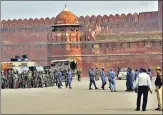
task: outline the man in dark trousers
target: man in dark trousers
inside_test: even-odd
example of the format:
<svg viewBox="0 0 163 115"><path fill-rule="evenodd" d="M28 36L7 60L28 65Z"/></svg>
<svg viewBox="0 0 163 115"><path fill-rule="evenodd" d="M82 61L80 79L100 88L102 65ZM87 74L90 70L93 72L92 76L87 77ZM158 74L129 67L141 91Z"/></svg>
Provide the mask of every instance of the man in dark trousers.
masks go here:
<svg viewBox="0 0 163 115"><path fill-rule="evenodd" d="M95 82L95 77L94 79L95 75L93 68L91 68L89 69L89 73L90 81L89 88L91 91L92 87L91 89L92 83L94 85L95 89L98 89Z"/></svg>
<svg viewBox="0 0 163 115"><path fill-rule="evenodd" d="M133 87L134 77L134 73L133 73L131 68L128 68L127 74L126 77L126 84L127 90L125 91L133 91Z"/></svg>
<svg viewBox="0 0 163 115"><path fill-rule="evenodd" d="M161 111L162 111L162 107L163 109L162 104L162 89L163 81L161 73L161 69L162 68L158 67L156 69L157 76L155 82L156 90L155 91L157 94L158 108L157 108L154 110Z"/></svg>
<svg viewBox="0 0 163 115"><path fill-rule="evenodd" d="M142 111L146 111L146 107L148 98L148 93L149 89L152 95L152 89L150 77L146 72L146 70L142 68L141 71L143 72L139 74L137 79L136 80L135 89L138 89L137 96L137 106L136 111L139 111L140 109L141 99L142 93L143 95L143 100Z"/></svg>
<svg viewBox="0 0 163 115"><path fill-rule="evenodd" d="M104 73L104 68L102 68L101 75L102 84L101 88L104 90L105 90L106 80L105 71Z"/></svg>

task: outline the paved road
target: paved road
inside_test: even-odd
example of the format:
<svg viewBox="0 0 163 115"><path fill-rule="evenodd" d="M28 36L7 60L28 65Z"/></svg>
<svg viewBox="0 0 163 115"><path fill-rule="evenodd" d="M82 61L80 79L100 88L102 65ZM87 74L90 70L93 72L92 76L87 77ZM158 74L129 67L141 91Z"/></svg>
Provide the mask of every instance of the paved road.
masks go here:
<svg viewBox="0 0 163 115"><path fill-rule="evenodd" d="M64 87L63 89L59 89L55 87L44 88L22 89L5 89L1 91L2 96L1 99L1 108L2 106L1 110L3 114L58 114L75 114L79 113L84 114L101 114L99 113L108 114L134 114L132 113L139 114L161 114L161 112L154 111L153 109L157 107L156 95L155 92L151 95L150 93L149 96L147 110L146 112L138 111L140 112L135 112L136 100L136 93L130 92L125 92L125 81L121 80L122 81L117 81L117 91L119 92L111 92L107 87L105 91L104 91L100 89L98 90L91 90L93 91L88 90L88 86L89 82L88 79L83 79L83 81L78 83L77 81L73 81L72 85L73 89L67 89ZM100 88L101 84L101 81L98 81L97 84ZM107 86L108 88L108 83Z"/></svg>

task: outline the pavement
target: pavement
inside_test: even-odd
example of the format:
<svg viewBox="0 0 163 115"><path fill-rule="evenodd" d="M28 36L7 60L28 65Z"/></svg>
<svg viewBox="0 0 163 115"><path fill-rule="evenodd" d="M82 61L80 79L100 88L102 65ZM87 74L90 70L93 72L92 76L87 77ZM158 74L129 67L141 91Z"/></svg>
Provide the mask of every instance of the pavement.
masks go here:
<svg viewBox="0 0 163 115"><path fill-rule="evenodd" d="M117 92L111 92L108 88L108 83L106 86L106 90L100 90L102 89L94 90L88 90L89 83L89 79L82 79L81 83L76 81L77 80L73 80L72 85L72 89L66 89L65 86L61 89L58 89L55 85L55 87L42 88L20 89L2 89L1 92L1 113L4 114L162 114L162 112L153 110L157 107L157 101L156 94L154 91L154 84L153 87L153 94L149 94L148 98L147 111L143 112L144 111L135 111L137 94L133 92L125 92L124 90L126 89L125 84L125 80L117 80L116 82L117 88ZM98 87L100 88L101 86L101 80L97 81L99 82L96 82Z"/></svg>

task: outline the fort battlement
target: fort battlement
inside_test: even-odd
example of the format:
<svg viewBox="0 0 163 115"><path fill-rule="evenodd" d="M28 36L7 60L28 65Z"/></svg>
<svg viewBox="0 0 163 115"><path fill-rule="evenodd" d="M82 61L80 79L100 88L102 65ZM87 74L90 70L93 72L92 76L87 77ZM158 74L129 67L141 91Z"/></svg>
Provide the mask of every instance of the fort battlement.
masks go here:
<svg viewBox="0 0 163 115"><path fill-rule="evenodd" d="M152 20L154 21L158 19L158 11L154 11L152 12L148 12L136 13L132 14L130 13L126 15L127 14L123 14L119 15L120 14L112 15L112 14L108 16L109 15L100 16L102 15L94 16L96 15L88 16L81 16L80 15L79 20L82 25L92 24L90 25L103 25L103 24L116 22L117 23L124 23L142 21L147 21ZM29 27L46 26L50 26L54 24L55 18L56 17L50 18L46 17L48 18L32 19L21 19L15 20L17 19L11 20L2 20L1 23L3 28L7 28L14 27L14 28Z"/></svg>

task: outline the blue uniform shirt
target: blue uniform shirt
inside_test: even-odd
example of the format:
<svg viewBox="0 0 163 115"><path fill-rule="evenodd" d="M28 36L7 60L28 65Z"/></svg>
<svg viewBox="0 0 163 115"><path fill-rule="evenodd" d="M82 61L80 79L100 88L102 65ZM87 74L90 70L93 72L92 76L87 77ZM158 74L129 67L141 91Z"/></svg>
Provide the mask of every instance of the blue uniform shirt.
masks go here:
<svg viewBox="0 0 163 115"><path fill-rule="evenodd" d="M106 82L106 78L105 73L103 70L101 73L101 80L104 82Z"/></svg>

